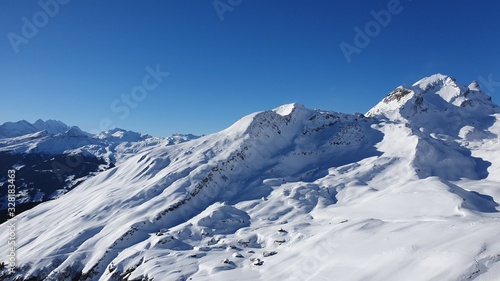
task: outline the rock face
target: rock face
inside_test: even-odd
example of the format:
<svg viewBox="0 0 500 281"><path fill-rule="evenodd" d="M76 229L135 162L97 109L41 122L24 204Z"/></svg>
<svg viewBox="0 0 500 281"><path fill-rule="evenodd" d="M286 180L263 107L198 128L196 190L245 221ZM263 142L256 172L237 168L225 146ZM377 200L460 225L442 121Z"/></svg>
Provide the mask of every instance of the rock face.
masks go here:
<svg viewBox="0 0 500 281"><path fill-rule="evenodd" d="M304 280L330 280L332 276L342 276L350 280L405 278L415 275L415 280L461 280L497 277L500 269L500 241L498 243L500 184L500 111L475 83L463 87L450 77L438 74L421 80L411 86L399 86L364 116L309 109L296 103L243 117L226 130L186 142L167 146L161 142L132 152L111 167L89 177L71 191L56 199L37 206L17 216L19 265L16 275L2 269L0 276L6 280L175 280ZM133 134L108 132L114 138L122 139ZM0 235L8 236L5 223L0 230ZM8 252L7 245L0 244L0 251ZM91 151L88 147L78 151Z"/></svg>

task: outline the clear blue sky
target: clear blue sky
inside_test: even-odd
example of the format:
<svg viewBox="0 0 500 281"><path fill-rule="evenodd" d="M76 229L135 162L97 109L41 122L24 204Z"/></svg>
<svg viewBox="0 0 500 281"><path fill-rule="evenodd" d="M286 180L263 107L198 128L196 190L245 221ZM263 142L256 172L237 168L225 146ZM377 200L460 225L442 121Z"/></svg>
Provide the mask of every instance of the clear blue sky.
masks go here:
<svg viewBox="0 0 500 281"><path fill-rule="evenodd" d="M242 116L257 111L271 109L285 103L298 102L308 107L345 112L366 112L394 88L403 83L410 84L421 78L438 72L453 76L464 85L481 76L486 80L490 74L493 81L500 81L500 1L418 1L402 0L392 12L390 21L370 25L374 18L370 11L386 10L396 1L349 1L233 0L201 1L184 0L166 1L89 1L43 0L39 3L48 3L47 13L37 1L6 0L0 3L0 96L2 100L0 123L25 119L32 122L39 118L60 120L88 131L99 130L102 119L114 126L158 136L165 136L175 133L209 134L225 128ZM355 26L364 31L367 26L371 29L370 43L355 42ZM148 77L147 66L170 74L159 82ZM350 63L339 46L343 41L359 50L349 55ZM496 103L500 101L500 88L497 84L490 93ZM122 95L130 95L134 91L136 100L122 101Z"/></svg>

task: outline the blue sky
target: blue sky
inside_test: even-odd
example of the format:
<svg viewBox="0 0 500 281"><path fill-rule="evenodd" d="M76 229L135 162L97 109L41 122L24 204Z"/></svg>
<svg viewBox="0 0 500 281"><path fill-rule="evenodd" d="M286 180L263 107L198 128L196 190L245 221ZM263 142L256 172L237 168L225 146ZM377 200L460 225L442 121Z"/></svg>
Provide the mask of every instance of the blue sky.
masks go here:
<svg viewBox="0 0 500 281"><path fill-rule="evenodd" d="M252 112L271 109L285 103L298 102L308 107L345 112L366 112L394 88L403 83L411 84L421 78L438 72L452 76L465 85L481 76L480 84L492 80L485 88L498 104L500 99L500 36L499 1L412 1L408 0L370 1L213 0L209 1L178 0L172 1L97 1L61 0L21 1L7 0L0 3L0 96L2 100L0 123L19 120L56 119L91 132L113 126L164 137L173 133L209 134L224 129L241 117ZM347 57L340 46L342 42L357 49ZM368 36L369 42L356 38L356 26ZM381 15L378 23L373 13Z"/></svg>

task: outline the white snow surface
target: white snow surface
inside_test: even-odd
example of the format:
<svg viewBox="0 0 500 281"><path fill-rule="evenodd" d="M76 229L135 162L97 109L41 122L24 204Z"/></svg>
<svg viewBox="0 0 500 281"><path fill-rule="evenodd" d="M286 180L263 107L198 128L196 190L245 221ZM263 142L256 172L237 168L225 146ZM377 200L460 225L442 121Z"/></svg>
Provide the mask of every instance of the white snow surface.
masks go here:
<svg viewBox="0 0 500 281"><path fill-rule="evenodd" d="M39 120L32 124L23 120L16 122L7 122L0 126L0 152L19 153L39 153L48 155L80 153L87 155L92 155L105 160L109 163L121 163L129 157L135 155L139 152L156 146L177 144L197 138L197 136L176 134L170 137L161 138L117 128L94 135L83 131L76 126L70 127L59 121L49 120L45 121Z"/></svg>
<svg viewBox="0 0 500 281"><path fill-rule="evenodd" d="M364 116L309 109L297 104L285 105L274 110L255 113L242 118L226 130L183 143L167 146L160 143L129 157L116 166L89 179L58 199L43 203L16 217L18 270L16 275L7 275L7 270L0 271L1 280L71 280L77 276L78 280L498 280L500 273L500 144L500 111L476 84L468 87L459 85L449 76L435 75L424 79L411 86L401 86ZM8 238L8 221L0 226L0 235ZM0 252L7 253L9 244L0 242ZM122 134L110 133L119 139Z"/></svg>

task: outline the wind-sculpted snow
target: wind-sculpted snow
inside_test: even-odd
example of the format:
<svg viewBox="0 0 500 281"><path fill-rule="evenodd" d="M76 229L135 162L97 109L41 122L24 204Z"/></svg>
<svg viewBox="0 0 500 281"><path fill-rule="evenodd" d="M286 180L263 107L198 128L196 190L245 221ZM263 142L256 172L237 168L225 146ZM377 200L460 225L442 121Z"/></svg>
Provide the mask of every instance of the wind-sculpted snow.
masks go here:
<svg viewBox="0 0 500 281"><path fill-rule="evenodd" d="M495 280L500 270L499 214L500 150L498 139L500 124L496 106L484 98L472 99L470 95L483 95L475 84L465 98L466 89L441 74L422 80L414 86L401 88L385 99L365 116L309 109L297 104L284 105L274 110L255 113L242 118L226 130L183 143L167 146L159 144L138 152L108 170L91 177L67 194L20 214L17 218L19 267L16 275L9 275L5 269L0 274L6 280L144 280L333 280L415 280ZM456 122L445 127L446 121L456 117ZM7 245L0 245L0 250L7 253ZM0 231L5 237L6 223Z"/></svg>

